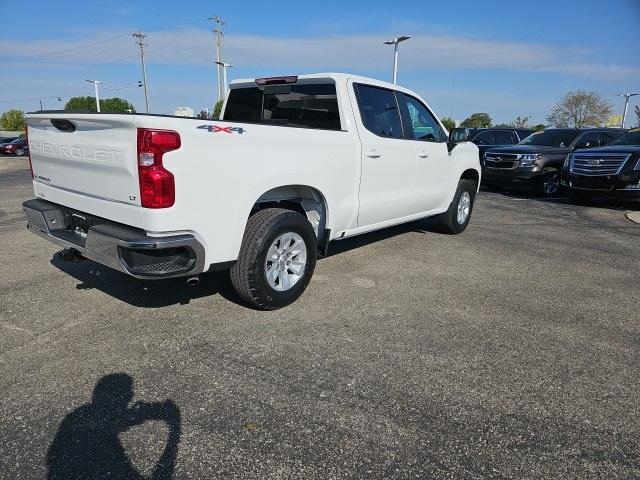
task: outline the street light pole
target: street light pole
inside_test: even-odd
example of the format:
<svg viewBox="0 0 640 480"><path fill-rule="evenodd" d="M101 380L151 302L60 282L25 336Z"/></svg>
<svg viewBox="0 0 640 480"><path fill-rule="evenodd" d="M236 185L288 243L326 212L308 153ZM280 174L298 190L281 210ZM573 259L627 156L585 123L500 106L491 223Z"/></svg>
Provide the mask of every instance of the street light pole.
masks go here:
<svg viewBox="0 0 640 480"><path fill-rule="evenodd" d="M389 41L384 42L385 45L394 45L394 50L393 73L393 84L397 84L397 78L398 56L398 44L403 41L408 40L411 36L401 36L393 39Z"/></svg>
<svg viewBox="0 0 640 480"><path fill-rule="evenodd" d="M226 96L228 89L228 82L227 69L230 68L234 67L235 65L227 63L220 61L216 61L215 63L223 68L223 88L224 94L222 99L224 99Z"/></svg>
<svg viewBox="0 0 640 480"><path fill-rule="evenodd" d="M628 108L629 98L635 96L640 95L640 93L627 93L623 94L616 95L625 98L625 102L623 116L622 122L621 129L624 129L627 112Z"/></svg>
<svg viewBox="0 0 640 480"><path fill-rule="evenodd" d="M103 82L96 80L85 80L88 82L93 83L94 87L96 103L97 112L99 113L100 112L99 93L99 84Z"/></svg>

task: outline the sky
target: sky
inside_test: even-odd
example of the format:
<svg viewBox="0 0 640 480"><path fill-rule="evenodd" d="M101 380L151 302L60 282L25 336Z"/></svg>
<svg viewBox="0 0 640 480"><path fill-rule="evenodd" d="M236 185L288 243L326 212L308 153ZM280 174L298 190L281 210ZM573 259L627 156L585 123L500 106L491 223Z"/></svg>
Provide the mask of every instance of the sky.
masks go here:
<svg viewBox="0 0 640 480"><path fill-rule="evenodd" d="M41 98L45 109L61 109L70 96L93 95L93 87L86 79L102 80L101 97L119 96L132 102L138 111L144 111L144 94L136 83L142 78L138 48L131 35L136 30L147 34L146 60L151 113L172 114L177 106L188 106L197 111L212 107L217 99L217 75L211 17L216 14L226 21L222 60L236 65L228 71L230 79L338 71L391 80L393 48L382 43L400 34L413 37L400 45L398 83L419 93L439 115L461 120L474 112L488 112L496 123L509 122L519 116L530 116L532 124L543 123L552 105L568 91L579 89L598 92L622 114L623 100L616 94L640 91L640 0L541 0L522 2L496 0L418 1L332 0L278 3L258 1L112 1L104 0L55 2L2 0L3 25L0 34L0 111L16 108L27 111L38 110ZM640 104L640 96L631 99L628 118L635 123L634 106Z"/></svg>

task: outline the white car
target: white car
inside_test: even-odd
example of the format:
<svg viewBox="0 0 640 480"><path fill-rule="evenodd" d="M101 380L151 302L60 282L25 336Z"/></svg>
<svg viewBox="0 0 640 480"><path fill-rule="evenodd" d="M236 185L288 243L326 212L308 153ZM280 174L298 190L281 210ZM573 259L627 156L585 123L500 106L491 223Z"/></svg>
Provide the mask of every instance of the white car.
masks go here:
<svg viewBox="0 0 640 480"><path fill-rule="evenodd" d="M308 286L319 253L325 252L330 242L426 217L437 216L439 224L446 233L460 233L467 227L480 181L478 147L468 142L449 144L445 129L424 100L410 90L381 81L344 74L330 73L233 81L220 121L145 114L115 114L33 113L26 116L35 198L24 203L29 229L55 243L115 269L142 279L181 277L195 278L204 271L229 269L232 282L242 299L260 309L275 309L294 302Z"/></svg>

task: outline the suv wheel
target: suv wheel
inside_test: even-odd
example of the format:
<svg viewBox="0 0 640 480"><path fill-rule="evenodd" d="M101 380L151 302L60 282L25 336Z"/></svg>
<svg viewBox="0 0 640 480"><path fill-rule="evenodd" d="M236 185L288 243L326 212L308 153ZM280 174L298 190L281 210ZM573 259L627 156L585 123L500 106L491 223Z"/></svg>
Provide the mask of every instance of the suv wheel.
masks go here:
<svg viewBox="0 0 640 480"><path fill-rule="evenodd" d="M258 212L249 218L237 262L231 269L230 275L232 283L239 296L250 305L260 309L271 310L281 308L294 302L304 291L308 285L314 270L316 262L317 246L315 233L309 221L301 214L286 209L270 208Z"/></svg>
<svg viewBox="0 0 640 480"><path fill-rule="evenodd" d="M15 153L17 157L18 156L23 156L25 153L23 149L17 149Z"/></svg>
<svg viewBox="0 0 640 480"><path fill-rule="evenodd" d="M466 228L470 220L476 193L476 183L470 180L460 179L456 193L447 211L437 216L438 225L441 231L448 234L458 234L463 232Z"/></svg>
<svg viewBox="0 0 640 480"><path fill-rule="evenodd" d="M559 193L560 189L560 172L556 169L552 169L542 174L540 181L540 193L544 196L553 196Z"/></svg>

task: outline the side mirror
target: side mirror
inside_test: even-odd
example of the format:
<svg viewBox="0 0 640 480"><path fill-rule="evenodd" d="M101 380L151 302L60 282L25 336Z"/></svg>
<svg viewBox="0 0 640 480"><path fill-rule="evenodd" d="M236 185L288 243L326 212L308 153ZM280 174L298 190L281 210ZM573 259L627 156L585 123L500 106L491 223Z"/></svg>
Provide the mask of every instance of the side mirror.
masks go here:
<svg viewBox="0 0 640 480"><path fill-rule="evenodd" d="M462 142L469 141L471 135L469 129L465 128L454 128L449 131L449 140L448 138L449 143L458 143Z"/></svg>

